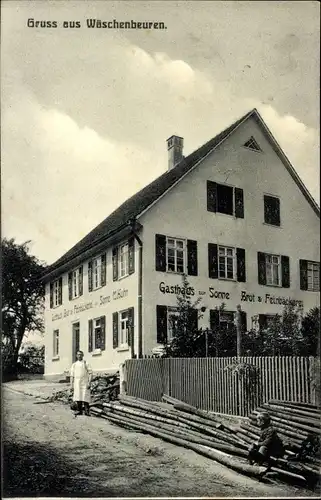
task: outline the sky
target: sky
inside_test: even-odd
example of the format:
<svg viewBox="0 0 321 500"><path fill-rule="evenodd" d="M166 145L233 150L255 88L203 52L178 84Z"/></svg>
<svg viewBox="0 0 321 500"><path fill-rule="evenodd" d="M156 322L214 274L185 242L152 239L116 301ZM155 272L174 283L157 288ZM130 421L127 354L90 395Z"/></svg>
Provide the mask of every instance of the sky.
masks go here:
<svg viewBox="0 0 321 500"><path fill-rule="evenodd" d="M21 242L31 240L30 249L40 260L50 264L61 256L130 196L167 170L166 139L174 134L184 137L184 152L186 156L251 109L256 107L312 195L319 205L319 122L320 6L318 2L255 1L131 2L87 1L77 2L19 1L3 0L1 4L1 62L2 236ZM107 21L147 21L164 22L166 30L87 29L86 20L91 18ZM58 27L35 27L35 21L57 22ZM62 22L80 22L81 28L64 28Z"/></svg>

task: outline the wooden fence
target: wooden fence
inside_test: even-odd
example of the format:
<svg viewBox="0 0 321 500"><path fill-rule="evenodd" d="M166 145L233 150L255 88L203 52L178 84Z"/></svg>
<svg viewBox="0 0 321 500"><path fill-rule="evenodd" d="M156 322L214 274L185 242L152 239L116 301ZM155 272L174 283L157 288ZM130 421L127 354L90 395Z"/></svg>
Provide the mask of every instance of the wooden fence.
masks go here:
<svg viewBox="0 0 321 500"><path fill-rule="evenodd" d="M311 381L311 375L315 358L311 357L241 357L239 362L257 366L258 384L252 389L250 397L246 387L246 382L243 377L228 368L237 358L166 358L134 359L126 361L127 383L127 395L149 400L160 401L164 393L204 410L228 414L245 416L263 402L274 399L311 403L315 404L315 394Z"/></svg>

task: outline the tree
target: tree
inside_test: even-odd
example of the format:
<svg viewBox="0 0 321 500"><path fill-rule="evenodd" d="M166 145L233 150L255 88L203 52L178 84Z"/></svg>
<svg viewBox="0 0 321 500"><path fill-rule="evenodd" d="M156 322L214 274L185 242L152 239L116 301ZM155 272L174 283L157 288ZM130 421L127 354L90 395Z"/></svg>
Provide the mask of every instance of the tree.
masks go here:
<svg viewBox="0 0 321 500"><path fill-rule="evenodd" d="M302 320L302 336L304 340L304 344L306 349L306 355L313 356L320 356L320 307L314 307L306 314Z"/></svg>
<svg viewBox="0 0 321 500"><path fill-rule="evenodd" d="M36 345L29 342L23 345L19 354L19 366L31 373L43 373L44 366L45 350L45 345Z"/></svg>
<svg viewBox="0 0 321 500"><path fill-rule="evenodd" d="M45 268L44 263L40 262L35 256L30 255L29 250L29 241L22 244L15 243L14 239L2 239L2 250L2 340L2 347L6 353L3 357L3 371L5 375L9 374L14 375L17 371L18 356L22 341L27 332L32 331L37 331L42 332L44 327L43 319L44 297L44 287L40 281L41 274Z"/></svg>
<svg viewBox="0 0 321 500"><path fill-rule="evenodd" d="M198 319L202 317L202 312L198 307L201 301L201 296L196 301L192 302L192 296L189 292L191 288L187 279L186 275L182 275L182 285L180 288L180 292L176 296L177 305L176 306L177 314L171 322L171 326L173 334L172 340L165 347L165 356L170 357L197 357L204 346L204 337L197 326Z"/></svg>

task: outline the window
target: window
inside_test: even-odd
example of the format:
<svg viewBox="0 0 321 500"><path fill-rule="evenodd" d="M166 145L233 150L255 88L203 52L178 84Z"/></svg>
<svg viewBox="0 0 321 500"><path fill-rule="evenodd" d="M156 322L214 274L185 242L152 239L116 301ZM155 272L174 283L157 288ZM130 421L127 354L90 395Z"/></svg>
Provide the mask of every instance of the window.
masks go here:
<svg viewBox="0 0 321 500"><path fill-rule="evenodd" d="M128 311L126 310L127 311L120 312L120 330L119 335L120 333L119 342L120 346L128 345Z"/></svg>
<svg viewBox="0 0 321 500"><path fill-rule="evenodd" d="M276 226L280 226L280 201L278 197L268 195L264 195L264 223Z"/></svg>
<svg viewBox="0 0 321 500"><path fill-rule="evenodd" d="M178 321L179 316L179 312L177 308L175 307L168 307L167 310L167 342L169 342L173 339L176 329Z"/></svg>
<svg viewBox="0 0 321 500"><path fill-rule="evenodd" d="M155 265L156 271L182 273L186 272L189 275L194 276L198 276L198 262L197 241L193 240L187 240L180 238L170 237L159 234L155 234Z"/></svg>
<svg viewBox="0 0 321 500"><path fill-rule="evenodd" d="M112 253L113 279L113 281L117 281L118 279L123 278L134 273L135 269L135 242L134 238L130 238L129 240L113 248Z"/></svg>
<svg viewBox="0 0 321 500"><path fill-rule="evenodd" d="M129 273L129 254L128 243L125 243L119 247L119 277L121 278L127 276Z"/></svg>
<svg viewBox="0 0 321 500"><path fill-rule="evenodd" d="M219 278L228 279L234 280L235 276L235 249L231 247L218 246L219 270Z"/></svg>
<svg viewBox="0 0 321 500"><path fill-rule="evenodd" d="M83 291L83 268L81 265L80 267L74 270L68 274L69 299L70 300L74 299L82 295Z"/></svg>
<svg viewBox="0 0 321 500"><path fill-rule="evenodd" d="M167 272L172 272L183 273L185 268L185 240L173 238L167 238Z"/></svg>
<svg viewBox="0 0 321 500"><path fill-rule="evenodd" d="M258 283L262 285L278 286L282 286L284 288L290 288L290 260L288 256L281 255L269 254L261 252L258 252Z"/></svg>
<svg viewBox="0 0 321 500"><path fill-rule="evenodd" d="M266 254L266 284L269 285L280 286L281 282L281 269L280 256L278 255L272 255Z"/></svg>
<svg viewBox="0 0 321 500"><path fill-rule="evenodd" d="M244 218L244 198L243 189L223 184L219 184L211 181L207 181L207 210L211 212L216 212L220 213L234 216L237 218Z"/></svg>
<svg viewBox="0 0 321 500"><path fill-rule="evenodd" d="M112 314L113 328L113 348L122 350L123 349L128 349L131 345L132 341L134 341L134 308L132 307L130 308L119 312L115 312Z"/></svg>
<svg viewBox="0 0 321 500"><path fill-rule="evenodd" d="M59 331L58 329L53 331L53 357L57 357L59 354Z"/></svg>
<svg viewBox="0 0 321 500"><path fill-rule="evenodd" d="M235 313L232 311L220 311L219 314L219 322L220 328L221 330L225 330L227 332L233 332L236 330L235 321Z"/></svg>
<svg viewBox="0 0 321 500"><path fill-rule="evenodd" d="M62 278L60 278L54 282L50 284L50 308L55 308L61 305L62 303Z"/></svg>
<svg viewBox="0 0 321 500"><path fill-rule="evenodd" d="M320 287L319 270L319 263L315 262L308 262L307 266L308 290L311 291L319 291Z"/></svg>
<svg viewBox="0 0 321 500"><path fill-rule="evenodd" d="M244 147L253 151L258 152L262 152L262 150L252 135L251 137L244 145Z"/></svg>
<svg viewBox="0 0 321 500"><path fill-rule="evenodd" d="M88 341L88 353L99 349L104 351L105 347L105 330L106 320L105 316L104 316L89 320Z"/></svg>
<svg viewBox="0 0 321 500"><path fill-rule="evenodd" d="M88 287L89 291L94 290L106 285L106 253L105 253L91 260L88 264Z"/></svg>

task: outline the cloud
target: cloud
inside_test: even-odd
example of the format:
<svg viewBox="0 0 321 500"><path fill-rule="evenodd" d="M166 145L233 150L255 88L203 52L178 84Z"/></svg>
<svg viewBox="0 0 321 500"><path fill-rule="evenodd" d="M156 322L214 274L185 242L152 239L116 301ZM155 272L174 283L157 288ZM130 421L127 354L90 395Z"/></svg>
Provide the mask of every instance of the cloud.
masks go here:
<svg viewBox="0 0 321 500"><path fill-rule="evenodd" d="M20 240L33 239L35 253L50 262L66 251L127 198L166 170L167 156L165 140L174 133L185 137L185 154L188 154L252 108L257 107L283 149L314 196L318 195L316 177L318 173L316 157L318 148L318 137L315 130L307 127L293 116L279 114L273 107L249 98L240 98L225 84L216 80L207 72L198 70L183 60L171 58L164 52L149 53L138 46L123 42L112 46L104 58L104 65L93 65L91 56L97 49L97 41L85 48L83 65L73 66L81 69L81 80L78 73L68 72L67 63L74 56L72 47L67 48L68 58L61 54L61 68L55 59L41 76L37 72L34 58L44 59L45 49L36 47L26 66L22 60L18 71L16 63L7 63L4 78L5 97L2 115L3 129L3 232Z"/></svg>

